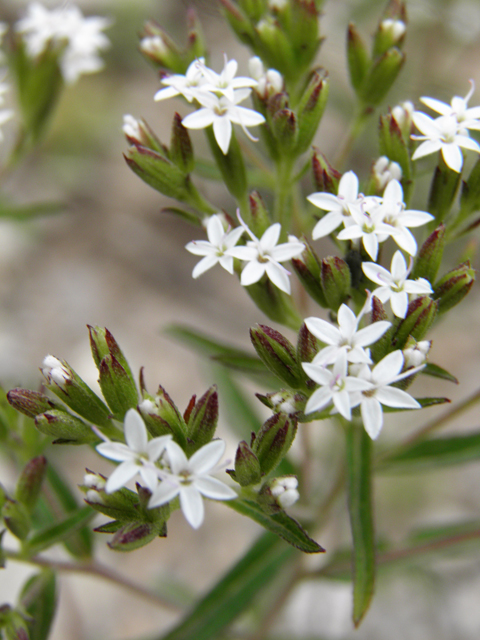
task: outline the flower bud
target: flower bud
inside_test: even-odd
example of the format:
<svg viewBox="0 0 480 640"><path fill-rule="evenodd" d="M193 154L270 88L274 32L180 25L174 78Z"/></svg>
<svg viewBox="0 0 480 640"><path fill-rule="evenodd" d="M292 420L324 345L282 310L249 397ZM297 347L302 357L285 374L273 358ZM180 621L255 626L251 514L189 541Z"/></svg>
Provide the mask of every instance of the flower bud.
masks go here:
<svg viewBox="0 0 480 640"><path fill-rule="evenodd" d="M107 429L111 427L110 412L108 408L102 401L88 386L65 361L57 359L56 357L49 355L44 359L43 363L42 372L46 379L47 383L47 388L57 395L64 403L74 411L87 420ZM53 410L53 414L62 412Z"/></svg>
<svg viewBox="0 0 480 640"><path fill-rule="evenodd" d="M31 526L31 521L27 507L23 504L7 497L3 505L1 514L5 525L10 532L17 538L20 540L25 540L30 532Z"/></svg>
<svg viewBox="0 0 480 640"><path fill-rule="evenodd" d="M390 18L386 18L380 22L374 37L373 56L377 57L382 55L392 47L396 46L401 47L405 38L406 28L406 24L403 20Z"/></svg>
<svg viewBox="0 0 480 640"><path fill-rule="evenodd" d="M347 263L339 257L335 256L330 256L322 260L321 267L321 279L322 287L328 308L337 311L342 303L350 296L351 278L350 270Z"/></svg>
<svg viewBox="0 0 480 640"><path fill-rule="evenodd" d="M186 175L192 172L195 167L195 163L192 144L188 131L182 124L182 117L177 113L175 113L172 127L170 151L170 158L184 173Z"/></svg>
<svg viewBox="0 0 480 640"><path fill-rule="evenodd" d="M321 306L325 308L328 306L322 285L321 274L321 266L318 258L306 239L302 238L305 248L301 255L301 258L292 258L292 265L303 287L314 301Z"/></svg>
<svg viewBox="0 0 480 640"><path fill-rule="evenodd" d="M306 399L304 395L300 393L293 393L287 390L282 390L276 392L268 393L264 395L256 393L256 396L261 402L275 413L283 413L289 416L295 416L300 410L304 408Z"/></svg>
<svg viewBox="0 0 480 640"><path fill-rule="evenodd" d="M466 261L443 276L436 284L434 290L433 297L438 303L438 307L439 313L443 313L460 303L470 290L475 280L475 270L471 268L470 261Z"/></svg>
<svg viewBox="0 0 480 640"><path fill-rule="evenodd" d="M251 22L245 14L240 8L239 5L230 0L220 0L221 3L224 9L224 14L231 27L241 42L251 47L254 47L255 35Z"/></svg>
<svg viewBox="0 0 480 640"><path fill-rule="evenodd" d="M30 640L30 635L28 629L26 613L22 610L14 609L9 604L0 605L0 628L2 631L2 636L7 640Z"/></svg>
<svg viewBox="0 0 480 640"><path fill-rule="evenodd" d="M123 487L112 493L108 494L105 490L106 478L100 474L91 473L87 471L83 484L78 486L85 495L85 502L95 510L109 517L122 522L139 521L139 497L135 492Z"/></svg>
<svg viewBox="0 0 480 640"><path fill-rule="evenodd" d="M343 175L332 167L324 155L319 152L314 146L313 150L312 161L313 175L316 187L318 191L331 193L335 195L338 193L338 185L341 178Z"/></svg>
<svg viewBox="0 0 480 640"><path fill-rule="evenodd" d="M413 129L413 118L414 106L411 101L404 101L394 107L391 111L391 115L400 129L405 140L409 140Z"/></svg>
<svg viewBox="0 0 480 640"><path fill-rule="evenodd" d="M403 350L404 360L404 369L407 370L407 369L420 366L426 362L429 351L431 347L431 341L426 340L418 342L411 338L409 338Z"/></svg>
<svg viewBox="0 0 480 640"><path fill-rule="evenodd" d="M296 60L292 42L288 35L282 28L277 20L272 16L267 16L259 21L256 25L255 30L256 40L260 42L263 57L267 64L273 68L277 69L288 81L295 79L295 75L298 77L302 72L300 60Z"/></svg>
<svg viewBox="0 0 480 640"><path fill-rule="evenodd" d="M109 355L116 359L122 367L129 375L133 382L134 379L127 361L117 342L109 330L98 326L93 326L87 325L89 332L90 343L92 356L98 369L105 356Z"/></svg>
<svg viewBox="0 0 480 640"><path fill-rule="evenodd" d="M198 15L193 6L187 8L187 21L188 43L187 51L186 51L189 63L195 59L204 58L207 52L204 34Z"/></svg>
<svg viewBox="0 0 480 640"><path fill-rule="evenodd" d="M277 331L265 325L257 325L257 327L251 329L250 332L251 341L257 353L268 369L283 381L293 388L298 388L301 384L301 374L296 359L295 347L281 334Z"/></svg>
<svg viewBox="0 0 480 640"><path fill-rule="evenodd" d="M151 149L159 153L165 157L168 157L168 150L159 140L149 126L143 119L139 120L129 114L123 115L123 126L122 128L129 144L137 146L138 145Z"/></svg>
<svg viewBox="0 0 480 640"><path fill-rule="evenodd" d="M411 279L425 278L432 283L435 281L442 259L445 245L445 234L446 230L444 225L442 224L426 239L419 251L414 263L414 266L411 275Z"/></svg>
<svg viewBox="0 0 480 640"><path fill-rule="evenodd" d="M253 22L257 22L261 18L264 13L266 9L265 0L238 0L238 4L245 13Z"/></svg>
<svg viewBox="0 0 480 640"><path fill-rule="evenodd" d="M257 81L257 85L254 90L263 100L267 100L271 96L283 91L283 77L276 69L265 69L262 60L257 56L251 57L248 64L250 76Z"/></svg>
<svg viewBox="0 0 480 640"><path fill-rule="evenodd" d="M393 115L389 114L380 117L379 140L380 153L387 158L390 163L398 165L398 170L395 166L393 171L397 174L392 176L398 180L403 179L404 196L408 197L408 194L411 187L412 167L410 156L410 142L409 133L406 137ZM379 181L377 177L376 181L377 191L382 191ZM396 176L400 173L400 177Z"/></svg>
<svg viewBox="0 0 480 640"><path fill-rule="evenodd" d="M378 362L392 350L392 338L395 330L392 325L370 348L374 362ZM388 317L382 302L373 294L371 298L372 307L371 316L372 323L380 321L384 321L388 320Z"/></svg>
<svg viewBox="0 0 480 640"><path fill-rule="evenodd" d="M269 480L262 485L258 495L258 501L266 513L274 514L294 504L299 499L299 494L297 489L298 485L297 477L293 476L283 476Z"/></svg>
<svg viewBox="0 0 480 640"><path fill-rule="evenodd" d="M390 161L387 156L381 156L374 164L372 168L373 179L375 183L375 190L379 193L383 192L388 183L393 179L401 182L402 176L402 170L400 166L397 162Z"/></svg>
<svg viewBox="0 0 480 640"><path fill-rule="evenodd" d="M256 191L252 191L250 194L249 199L251 218L250 228L256 237L261 237L266 230L271 224L268 213L261 195Z"/></svg>
<svg viewBox="0 0 480 640"><path fill-rule="evenodd" d="M305 323L303 323L298 333L297 346L297 361L302 363L305 362L311 362L319 351L319 341L308 329Z"/></svg>
<svg viewBox="0 0 480 640"><path fill-rule="evenodd" d="M147 21L144 26L144 34L140 41L139 47L141 52L157 66L179 74L185 73L186 69L186 65L181 52L175 43L163 29L159 25L152 21Z"/></svg>
<svg viewBox="0 0 480 640"><path fill-rule="evenodd" d="M58 442L76 444L81 444L98 441L98 437L93 431L90 426L78 418L66 412L54 409L36 416L35 421L35 425L39 431L54 438Z"/></svg>
<svg viewBox="0 0 480 640"><path fill-rule="evenodd" d="M401 320L394 334L393 343L396 349L403 349L410 335L418 341L421 340L430 328L436 316L438 308L438 302L429 298L428 296L422 296L410 302L405 319Z"/></svg>
<svg viewBox="0 0 480 640"><path fill-rule="evenodd" d="M187 438L187 455L190 455L198 449L211 441L215 433L218 421L218 394L216 385L212 385L200 399L195 404L189 414L187 425L188 434Z"/></svg>
<svg viewBox="0 0 480 640"><path fill-rule="evenodd" d="M184 449L186 446L186 442L187 427L183 418L175 404L163 387L159 386L156 396L154 398L145 394L144 400L139 404L138 408L144 420L149 433L154 437L171 434L176 442Z"/></svg>
<svg viewBox="0 0 480 640"><path fill-rule="evenodd" d="M389 49L379 58L375 61L363 83L360 93L360 97L365 105L376 106L381 102L390 89L393 84L405 61L405 56L398 48L394 47Z"/></svg>
<svg viewBox="0 0 480 640"><path fill-rule="evenodd" d="M44 476L46 471L47 461L44 456L37 456L29 461L24 468L17 482L15 490L15 499L24 505L30 514L36 503L41 490Z"/></svg>
<svg viewBox="0 0 480 640"><path fill-rule="evenodd" d="M277 413L272 416L263 424L252 445L252 449L259 461L261 470L263 474L267 474L273 470L284 458L290 447L296 434L297 426L297 420L294 418L281 413Z"/></svg>
<svg viewBox="0 0 480 640"><path fill-rule="evenodd" d="M328 99L329 89L328 73L323 68L318 68L313 71L308 85L301 98L296 111L298 118L298 138L295 149L295 153L299 155L307 151L311 144L317 131Z"/></svg>
<svg viewBox="0 0 480 640"><path fill-rule="evenodd" d="M51 400L45 395L38 392L19 388L11 389L7 394L7 400L16 410L33 419L37 415L54 408L59 408L58 404Z"/></svg>
<svg viewBox="0 0 480 640"><path fill-rule="evenodd" d="M288 156L296 145L298 136L298 122L297 117L293 111L289 109L281 109L274 114L272 121L272 131L278 143L279 152Z"/></svg>
<svg viewBox="0 0 480 640"><path fill-rule="evenodd" d="M347 36L347 54L348 66L351 84L356 93L359 93L366 78L370 65L370 58L365 44L358 32L354 24L350 23L348 27Z"/></svg>
<svg viewBox="0 0 480 640"><path fill-rule="evenodd" d="M439 163L436 167L433 178L431 183L428 206L428 210L435 218L438 224L443 222L449 213L455 199L461 180L461 172L454 171L448 167L441 155Z"/></svg>
<svg viewBox="0 0 480 640"><path fill-rule="evenodd" d="M118 420L123 420L125 413L132 408L136 408L138 401L138 392L135 384L129 374L117 360L113 355L107 355L102 360L99 367L99 383L106 401Z"/></svg>
<svg viewBox="0 0 480 640"><path fill-rule="evenodd" d="M164 526L160 529L158 523L148 522L132 522L125 525L116 531L111 540L107 544L112 550L125 552L134 550L142 547L149 543L155 538L162 534Z"/></svg>
<svg viewBox="0 0 480 640"><path fill-rule="evenodd" d="M259 483L262 475L259 460L245 441L241 441L238 446L235 459L235 473L230 475L242 486L254 485Z"/></svg>

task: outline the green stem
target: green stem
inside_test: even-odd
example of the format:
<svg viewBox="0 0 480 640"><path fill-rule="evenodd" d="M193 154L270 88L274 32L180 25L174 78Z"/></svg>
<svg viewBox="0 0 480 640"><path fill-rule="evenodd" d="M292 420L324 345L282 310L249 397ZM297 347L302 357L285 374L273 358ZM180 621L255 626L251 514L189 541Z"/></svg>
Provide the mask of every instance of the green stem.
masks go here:
<svg viewBox="0 0 480 640"><path fill-rule="evenodd" d="M369 118L373 111L371 107L359 107L357 114L337 155L334 160L334 166L340 171L342 171L355 142L362 133Z"/></svg>
<svg viewBox="0 0 480 640"><path fill-rule="evenodd" d="M35 556L28 558L23 556L16 551L4 549L3 553L5 557L13 561L21 562L41 567L47 567L56 571L68 573L77 573L101 578L127 590L138 597L154 605L174 611L180 610L179 606L168 600L131 581L127 578L117 573L111 569L98 563L73 563L48 559L40 556Z"/></svg>
<svg viewBox="0 0 480 640"><path fill-rule="evenodd" d="M293 163L292 159L283 157L278 160L276 167L276 177L274 197L274 220L282 225L282 234L284 240L290 231L292 219L292 206L291 187L292 181L291 176Z"/></svg>

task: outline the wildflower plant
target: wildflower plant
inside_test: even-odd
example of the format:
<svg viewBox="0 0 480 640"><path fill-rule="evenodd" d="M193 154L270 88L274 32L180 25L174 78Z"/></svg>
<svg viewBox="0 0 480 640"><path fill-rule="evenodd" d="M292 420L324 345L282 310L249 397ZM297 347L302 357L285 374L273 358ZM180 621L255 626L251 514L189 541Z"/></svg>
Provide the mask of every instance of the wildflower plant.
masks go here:
<svg viewBox="0 0 480 640"><path fill-rule="evenodd" d="M474 231L480 206L480 163L475 132L480 129L480 107L467 105L474 95L473 81L466 98L454 97L450 105L433 98L420 98L436 117L417 111L409 103L388 107L388 94L405 62L403 44L408 30L405 3L390 0L379 19L370 52L353 23L347 29L347 64L357 113L347 142L334 160L313 144L328 102L330 76L316 63L321 47L321 0L246 1L220 0L226 22L252 56L246 70L225 53L222 68L212 68L198 19L191 9L188 45L182 50L157 23L146 22L138 50L160 73L160 89L152 76L152 101L171 101L173 123L168 147L163 141L167 134L129 113L124 120L127 166L149 186L180 204L170 210L193 226L186 252L202 258L193 268L193 279L203 275L208 287L209 269L224 268L234 287L243 288L258 309L260 323L249 330L253 350L234 348L182 325L171 328L172 335L215 357L236 394L241 395L230 375L233 370L262 383L256 396L270 414L251 429L251 413L238 411L234 421L244 437L230 453L222 433L217 434L220 394L215 384L181 411L162 385L150 394L141 372L139 385L114 335L106 327L87 327L102 397L95 393L65 361L49 354L42 363L43 390L11 389L5 410L23 466L14 493L2 492L2 516L5 529L17 538L20 551L4 550L4 557L29 560L59 542L79 561L93 555L90 521L97 512L110 519L94 529L108 535L111 550L133 551L171 533L170 515L179 508L194 530L204 524L210 499L256 522L266 532L218 585L163 638L219 638L231 622L283 571L292 574L289 590L302 578L333 578L349 574L353 584L353 623L358 626L367 612L374 592L377 558L387 561L394 541L377 543L374 524L373 475L422 461L433 466L442 463L440 443L448 441L451 463L478 447L480 435L434 438L435 422L391 442L390 412L415 412L448 402L446 397L417 397L416 380L426 375L450 381L456 378L429 358L435 350L429 335L435 323L460 304L472 287L476 276L468 258L449 271L443 264L444 248ZM40 139L61 87L102 66L98 54L107 47L105 18L84 18L74 5L48 11L35 2L13 30L12 81L17 85L22 131L14 153L16 160ZM80 486L85 505L80 507L58 472L50 472L44 453L52 438L55 446L88 446L115 465L108 477L88 469ZM305 480L305 469L289 451L295 440L309 466L316 462L307 436L315 431L322 440L322 421L329 420L344 437L337 479L322 478L322 495ZM351 569L345 567L344 547L331 548L321 539L339 495L347 494L351 533ZM350 150L368 121L379 117L378 154L366 167L351 168ZM70 507L55 524L44 525L34 516L45 485L58 496L68 494ZM32 622L20 606L3 610L0 622L8 637L27 638ZM436 153L428 202L415 198L416 159ZM201 164L222 182L231 196L228 209L208 200L199 177ZM325 553L324 566L292 571L301 553ZM56 587L51 573L30 597L45 604ZM204 134L211 156L199 163L193 148ZM28 442L15 417L17 411L35 424ZM432 543L454 544L460 533L450 540L440 526ZM324 255L320 239L329 237L331 255ZM182 102L188 113L183 118L173 110ZM423 551L405 542L407 553Z"/></svg>

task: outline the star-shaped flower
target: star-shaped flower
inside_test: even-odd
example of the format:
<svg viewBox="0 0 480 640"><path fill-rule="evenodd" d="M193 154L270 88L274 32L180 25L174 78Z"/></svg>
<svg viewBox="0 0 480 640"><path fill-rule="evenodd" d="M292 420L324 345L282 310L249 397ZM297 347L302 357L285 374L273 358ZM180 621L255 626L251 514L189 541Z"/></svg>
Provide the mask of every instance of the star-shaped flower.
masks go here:
<svg viewBox="0 0 480 640"><path fill-rule="evenodd" d="M179 74L175 74L163 77L161 81L166 86L158 91L154 96L154 101L159 101L181 95L190 103L196 98L198 91L205 82L203 71L204 67L204 58L200 58L193 61L187 69L185 75Z"/></svg>
<svg viewBox="0 0 480 640"><path fill-rule="evenodd" d="M448 104L436 99L428 97L421 97L420 101L434 111L444 116L454 116L462 129L469 129L480 130L480 106L468 108L468 103L475 90L475 86L473 80L469 80L471 87L465 98L458 96L453 97L450 104Z"/></svg>
<svg viewBox="0 0 480 640"><path fill-rule="evenodd" d="M364 348L376 342L392 324L387 321L379 321L361 329L357 328L364 313L370 310L370 297L357 317L347 305L343 304L339 308L337 317L338 327L320 318L312 317L306 319L305 323L309 331L322 342L328 345L315 356L313 363L324 367L333 363L344 353L347 361L354 363L370 363L371 359Z"/></svg>
<svg viewBox="0 0 480 640"><path fill-rule="evenodd" d="M126 443L107 441L97 445L96 449L103 456L121 463L108 478L105 489L107 493L112 493L127 484L138 472L150 491L154 491L158 483L158 475L159 469L155 464L165 450L166 446L171 440L171 435L160 436L149 440L145 424L139 413L134 409L129 409L125 415L124 422L124 431Z"/></svg>
<svg viewBox="0 0 480 640"><path fill-rule="evenodd" d="M244 232L243 226L237 227L231 230L225 232L220 215L213 215L208 219L207 226L207 231L208 241L203 240L193 241L187 244L185 248L191 253L205 257L197 263L192 273L193 278L197 278L206 271L218 263L231 274L233 274L233 257L228 253L237 243Z"/></svg>
<svg viewBox="0 0 480 640"><path fill-rule="evenodd" d="M392 259L390 272L383 267L373 262L362 262L362 268L368 279L382 286L373 291L372 295L375 295L383 304L389 300L393 311L394 315L401 318L405 318L408 306L409 294L427 295L433 293L430 283L425 278L419 278L416 280L407 280L413 265L411 258L409 268L404 258L400 251L396 251Z"/></svg>
<svg viewBox="0 0 480 640"><path fill-rule="evenodd" d="M237 497L237 493L224 483L210 475L215 469L224 453L225 443L221 440L213 440L196 451L191 457L187 458L180 446L173 441L167 442L166 449L171 473L162 473L162 480L153 493L149 502L149 508L154 508L167 503L179 496L181 509L186 519L192 527L196 529L202 524L204 517L204 508L202 496L216 500L229 500Z"/></svg>
<svg viewBox="0 0 480 640"><path fill-rule="evenodd" d="M264 116L256 111L237 105L250 95L251 89L246 88L234 90L233 100L229 100L226 96L219 97L212 93L207 92L201 93L196 91L195 98L203 107L183 118L182 123L188 129L202 129L213 125L214 134L218 145L224 154L228 154L232 132L232 124L239 124L249 139L257 141L248 131L246 127L257 126L265 122Z"/></svg>
<svg viewBox="0 0 480 640"><path fill-rule="evenodd" d="M396 233L395 228L391 225L385 223L383 211L378 205L378 202L374 202L371 211L364 209L360 211L351 209L352 223L337 235L337 239L344 240L361 239L364 247L369 256L374 260L377 259L379 243L385 241L387 237Z"/></svg>
<svg viewBox="0 0 480 640"><path fill-rule="evenodd" d="M202 64L202 71L205 83L202 87L202 91L209 91L213 93L222 95L226 97L232 102L234 102L234 90L242 88L249 88L254 87L258 84L255 79L248 77L235 77L239 63L234 59L229 60L224 53L224 67L220 74Z"/></svg>
<svg viewBox="0 0 480 640"><path fill-rule="evenodd" d="M289 272L280 263L288 260L301 254L306 246L291 235L288 243L277 244L281 233L281 227L280 223L273 224L265 231L260 239L255 236L239 216L242 226L251 238L245 246L234 247L228 251L229 255L241 259L247 263L242 270L241 279L242 286L249 286L259 281L265 273L270 280L280 289L286 293L290 294Z"/></svg>

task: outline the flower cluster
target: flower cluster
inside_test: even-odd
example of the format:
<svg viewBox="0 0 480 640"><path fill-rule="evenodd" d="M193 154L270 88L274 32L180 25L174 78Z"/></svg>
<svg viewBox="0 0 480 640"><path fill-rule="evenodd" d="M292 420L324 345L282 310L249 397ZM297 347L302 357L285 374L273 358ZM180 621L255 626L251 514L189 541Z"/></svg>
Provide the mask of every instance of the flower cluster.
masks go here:
<svg viewBox="0 0 480 640"><path fill-rule="evenodd" d="M193 278L197 277L218 263L233 275L233 257L244 261L241 277L241 286L248 286L257 282L265 275L280 289L286 293L290 293L289 272L280 264L301 254L306 246L291 235L287 243L278 244L282 227L278 222L270 226L259 240L239 216L240 226L225 232L220 215L214 215L209 218L206 225L208 241L203 240L193 241L186 245L186 249L193 254L204 256L193 270ZM236 246L245 231L250 238L244 246Z"/></svg>
<svg viewBox="0 0 480 640"><path fill-rule="evenodd" d="M377 257L379 245L391 236L401 249L414 256L417 250L416 240L408 228L421 226L433 220L433 216L426 212L415 210L407 210L403 201L403 190L399 181L395 179L389 180L382 196L365 196L357 191L359 186L357 177L351 170L343 175L339 183L338 196L325 192L313 193L307 198L312 204L328 212L315 226L312 235L314 240L330 234L343 224L344 228L336 235L339 240L361 240L368 255L375 261Z"/></svg>
<svg viewBox="0 0 480 640"><path fill-rule="evenodd" d="M225 451L225 443L221 440L214 440L198 449L189 459L170 435L159 436L149 440L145 424L139 413L135 409L131 409L125 414L124 427L125 443L107 440L96 446L98 452L105 457L120 463L107 480L105 487L106 493L112 493L124 486L138 474L152 494L147 508L154 508L172 501L178 496L184 516L192 527L197 528L202 524L204 517L204 509L202 496L216 500L229 500L237 497L236 492L225 484L212 476Z"/></svg>
<svg viewBox="0 0 480 640"><path fill-rule="evenodd" d="M451 101L450 105L436 99L427 97L420 98L421 102L440 115L435 119L422 112L416 110L413 114L413 122L422 135L415 135L411 137L422 141L412 156L414 160L436 152L440 151L447 166L455 172L460 172L463 165L463 156L461 148L467 149L480 153L480 145L474 140L469 137L469 129L480 130L480 106L468 109L468 102L474 91L474 82L470 80L471 87L465 98L454 96Z"/></svg>
<svg viewBox="0 0 480 640"><path fill-rule="evenodd" d="M410 409L420 408L420 404L406 392L391 385L420 371L424 365L406 369L406 360L402 350L396 350L388 354L375 365L372 361L368 346L374 344L387 330L392 324L387 321L379 321L360 329L358 328L361 318L370 306L370 295L358 317L343 303L338 312L338 327L316 317L306 318L305 323L309 331L326 346L318 352L312 362L303 362L302 366L307 375L320 386L313 392L306 405L304 413L308 414L326 409L332 404L334 413L338 413L347 420L352 420L352 409L359 407L365 429L372 439L377 438L383 425L382 405L395 408Z"/></svg>
<svg viewBox="0 0 480 640"><path fill-rule="evenodd" d="M189 66L185 75L177 74L166 76L162 79L162 84L167 85L158 91L153 98L157 101L181 95L189 102L195 102L200 108L183 118L182 123L188 129L202 129L213 125L213 130L217 144L224 154L228 154L232 133L232 124L239 124L247 136L252 140L257 140L248 132L247 127L256 126L265 122L264 116L253 110L238 105L250 96L251 88L257 86L257 80L247 77L235 77L238 65L235 59L228 60L225 55L224 68L219 74L207 67L203 58L196 59Z"/></svg>
<svg viewBox="0 0 480 640"><path fill-rule="evenodd" d="M107 37L101 32L111 24L108 19L100 17L84 17L79 8L70 4L49 11L39 3L35 2L28 7L26 16L16 23L16 31L22 35L28 55L35 59L42 55L49 46L57 47L61 51L59 62L64 81L70 84L75 82L81 74L97 72L103 67L103 62L98 53L108 47L110 43Z"/></svg>

